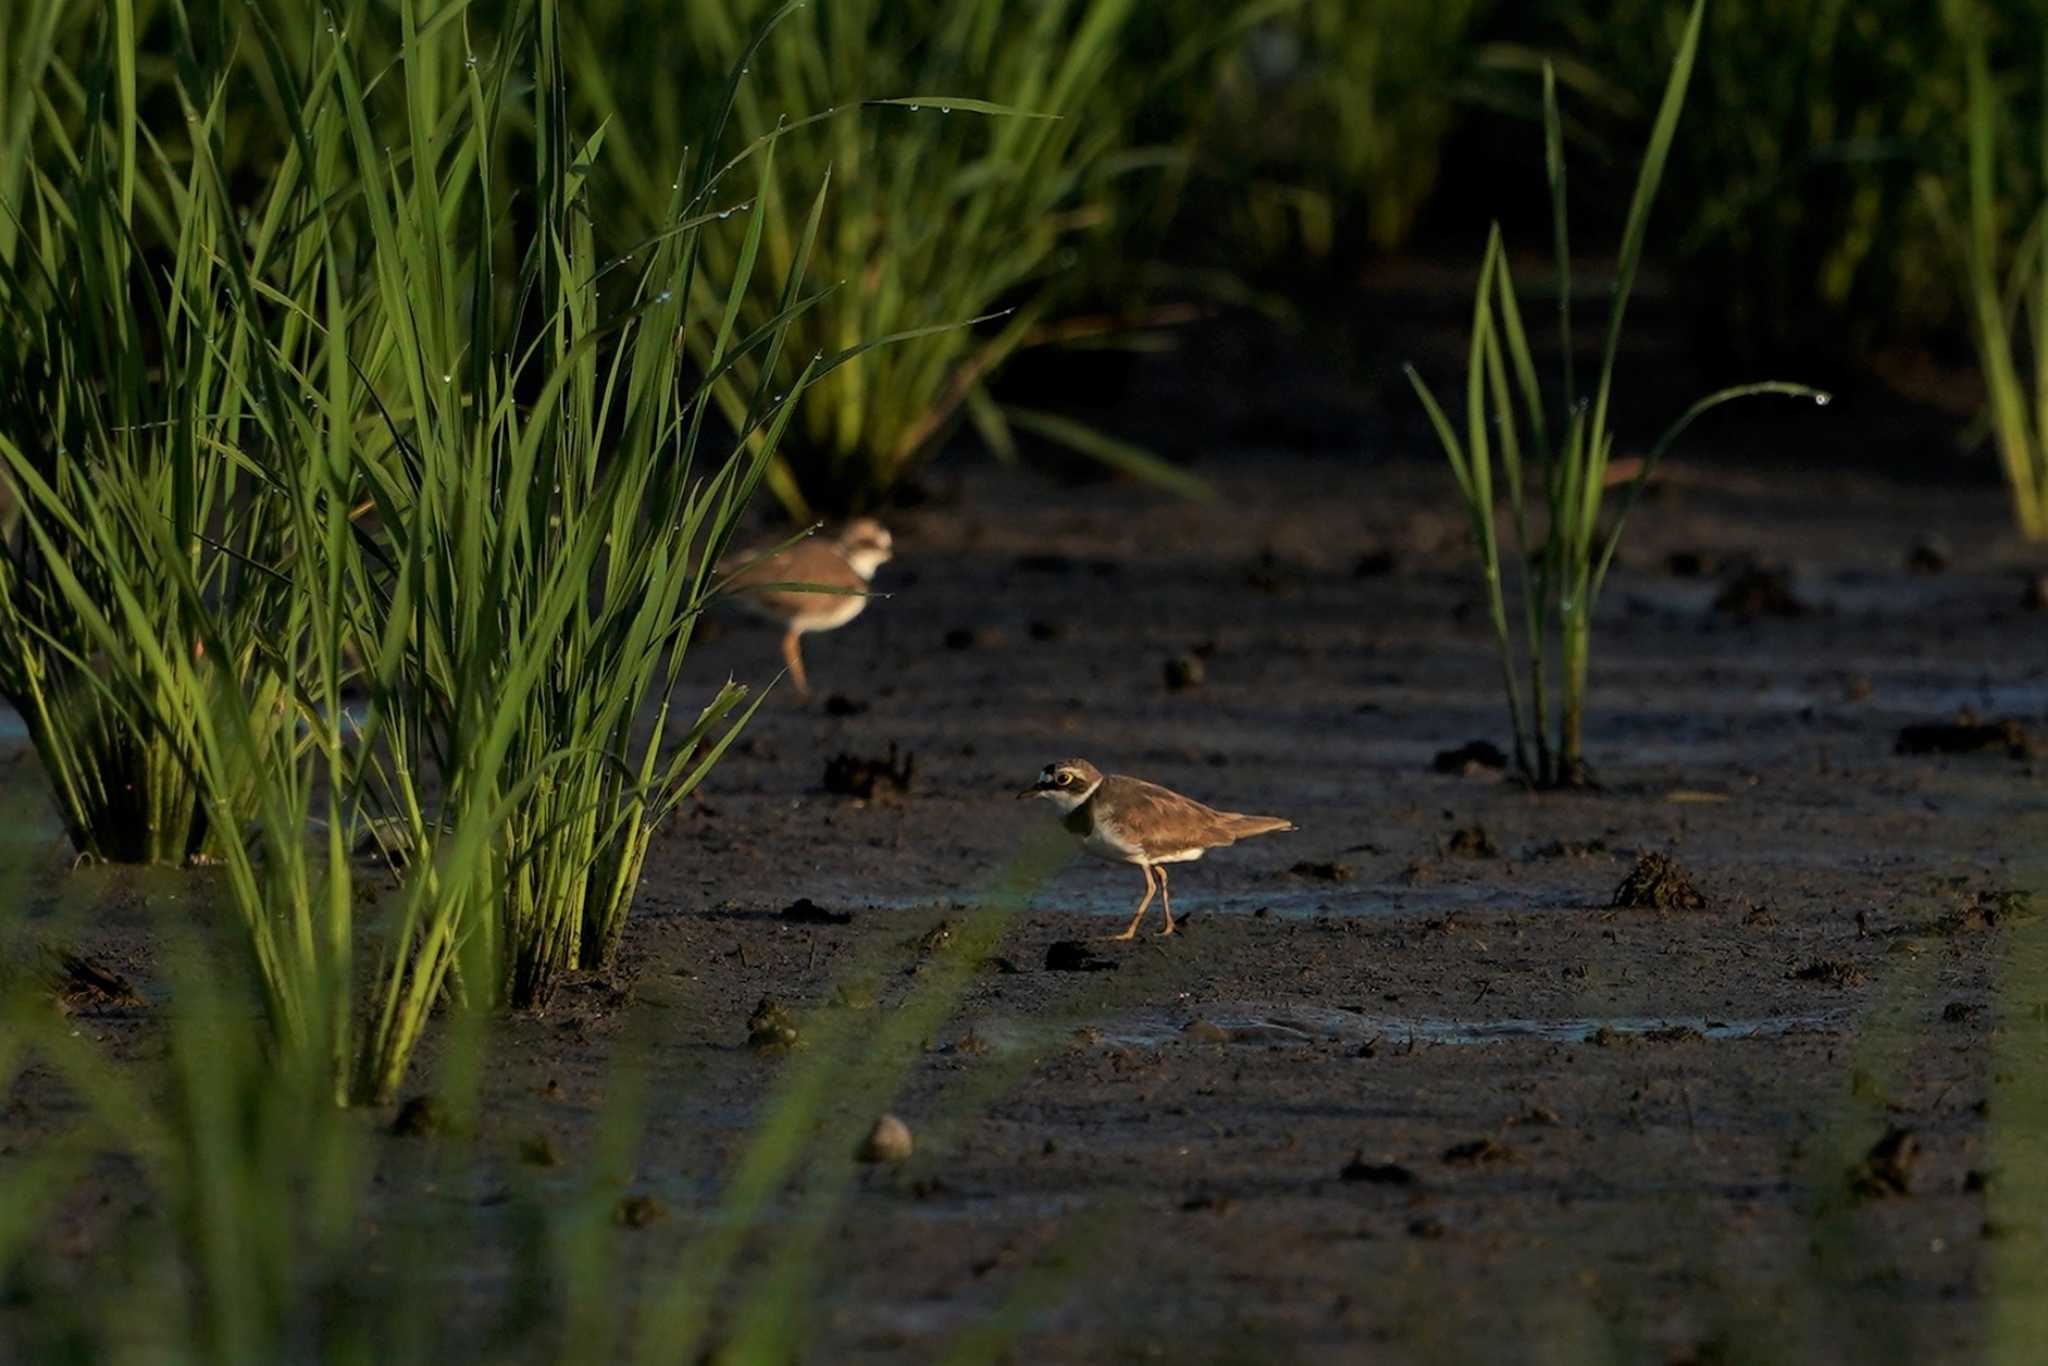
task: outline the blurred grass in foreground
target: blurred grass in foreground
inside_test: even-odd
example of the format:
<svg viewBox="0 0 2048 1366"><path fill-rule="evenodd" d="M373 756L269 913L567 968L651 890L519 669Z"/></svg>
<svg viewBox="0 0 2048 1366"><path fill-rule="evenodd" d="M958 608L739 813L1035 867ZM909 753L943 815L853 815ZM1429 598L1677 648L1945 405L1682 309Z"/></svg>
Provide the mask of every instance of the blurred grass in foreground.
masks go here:
<svg viewBox="0 0 2048 1366"><path fill-rule="evenodd" d="M135 1028L162 1043L118 1063L52 1007L47 983L16 973L0 984L0 1095L14 1095L34 1124L11 1135L0 1176L0 1344L40 1363L132 1361L212 1363L357 1362L396 1366L460 1358L549 1363L788 1360L808 1336L829 1229L854 1177L853 1142L896 1093L1033 888L1071 854L1062 837L1029 844L963 918L961 935L892 1008L876 1013L817 1011L803 1017L804 1048L759 1063L773 1085L713 1208L691 1214L682 1236L641 1251L617 1213L658 1155L642 1152L651 1104L645 1039L629 1035L611 1061L589 1158L559 1175L516 1180L501 1198L476 1204L456 1196L480 1164L504 1160L483 1121L492 1027L474 1013L441 1036L421 1138L386 1138L380 1115L332 1106L322 1068L279 1067L250 1025L248 973L183 931L167 933L163 989ZM948 1361L1000 1361L1068 1271L1023 1272L999 1315L950 1344ZM16 956L69 929L63 917L27 920L20 863L11 847L0 880L0 941ZM45 1239L62 1238L78 1198L92 1204L109 1195L90 1225L96 1260L49 1256ZM954 1098L970 1108L1030 1062L1026 1054ZM404 1207L413 1190L476 1212L462 1219ZM1086 1252L1082 1217L1055 1269ZM879 942L848 971L881 970Z"/></svg>

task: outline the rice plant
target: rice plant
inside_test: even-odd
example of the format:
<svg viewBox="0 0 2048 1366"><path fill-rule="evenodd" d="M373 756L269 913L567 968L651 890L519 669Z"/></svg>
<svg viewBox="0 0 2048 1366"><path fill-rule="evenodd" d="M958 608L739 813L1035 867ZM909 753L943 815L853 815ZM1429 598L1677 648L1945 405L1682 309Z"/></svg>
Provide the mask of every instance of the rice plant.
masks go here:
<svg viewBox="0 0 2048 1366"><path fill-rule="evenodd" d="M1947 253L1916 199L1915 184L1933 147L1964 119L1963 75L1944 32L1944 4L1894 5L1878 0L1720 0L1707 17L1694 97L1712 116L1697 120L1674 151L1667 188L1673 284L1685 306L1696 339L1736 363L1768 363L1788 357L1845 370L1883 348L1950 320L1952 290ZM1616 111L1652 109L1688 7L1683 0L1549 0L1519 18L1529 40L1574 52L1623 98ZM2007 6L2016 50L2030 23L2023 7Z"/></svg>
<svg viewBox="0 0 2048 1366"><path fill-rule="evenodd" d="M1643 251L1650 213L1669 157L1697 48L1705 0L1695 0L1641 164L1622 238L1598 374L1590 402L1583 399L1573 372L1569 243L1562 130L1553 71L1545 65L1543 93L1546 159L1553 208L1564 420L1561 430L1551 427L1498 226L1489 233L1475 298L1466 383L1466 428L1462 441L1434 394L1411 365L1406 372L1431 421L1465 502L1477 548L1513 731L1516 768L1524 780L1541 787L1582 785L1590 781L1583 753L1583 723L1595 609L1628 513L1667 450L1702 414L1733 399L1758 394L1800 395L1824 403L1828 396L1802 385L1770 381L1723 389L1694 402L1649 448L1608 521L1602 520L1615 440L1609 418L1626 307ZM1513 543L1521 621L1510 626L1498 507L1504 495ZM1554 648L1559 698L1554 723L1549 702ZM1525 712L1518 676L1526 669L1531 695ZM1495 484L1496 445L1503 488ZM1524 431L1532 464L1524 470ZM1530 503L1540 507L1542 521L1532 519Z"/></svg>
<svg viewBox="0 0 2048 1366"><path fill-rule="evenodd" d="M68 570L103 610L112 608L117 580L135 594L150 637L190 650L170 556L185 561L217 608L231 667L243 663L273 581L244 571L240 557L273 555L278 528L269 507L245 497L249 476L225 450L248 398L215 316L227 273L210 246L224 222L140 115L135 54L118 35L133 25L132 5L115 4L83 71L72 71L55 50L60 4L31 5L23 14L23 72L36 98L10 91L0 258L0 429L12 447L10 487L30 480L70 509L89 488L117 515L100 550L87 549L75 528L52 524L50 545L38 548L19 524L0 535L0 693L24 716L72 842L81 854L120 861L181 862L199 850L208 828L198 789L167 733L149 719L170 701L151 686L136 694L116 682L120 663L135 664L135 646L91 640L53 576ZM197 105L191 129L203 127L217 112Z"/></svg>
<svg viewBox="0 0 2048 1366"><path fill-rule="evenodd" d="M1249 41L1234 44L1214 83L1189 82L1179 94L1204 106L1190 115L1198 124L1193 174L1206 182L1193 197L1201 214L1219 218L1237 266L1327 260L1340 243L1350 248L1362 240L1381 251L1399 247L1438 180L1440 149L1458 121L1461 81L1469 80L1480 52L1479 37L1491 6L1487 0L1454 0L1434 5L1381 5L1362 15L1350 0L1305 0L1262 25Z"/></svg>
<svg viewBox="0 0 2048 1366"><path fill-rule="evenodd" d="M1006 412L988 397L988 382L1020 348L1046 339L1065 270L1096 241L1112 242L1118 216L1143 211L1134 177L1163 153L1133 146L1136 116L1150 94L1244 22L1253 5L1204 6L1159 67L1144 70L1126 56L1133 32L1151 16L1137 0L1056 0L1028 6L933 0L826 0L793 13L742 66L730 117L743 140L784 134L776 178L744 207L766 221L760 247L770 274L744 298L742 316L750 326L776 314L780 296L771 281L787 271L804 243L811 189L832 174L831 226L813 242L817 274L841 287L795 326L795 341L772 366L746 357L718 388L728 421L742 422L756 388L787 389L807 355L885 336L898 343L819 379L770 474L772 490L794 515L871 505L920 466L965 419L1002 451L1012 448L1012 426L1073 446L1123 471L1190 487L1177 470L1127 443L1095 440L1039 410ZM579 12L572 41L579 94L613 120L608 136L631 203L662 205L691 130L692 93L715 89L704 77L736 63L758 0L706 0L650 32L633 6L591 6ZM610 74L649 59L680 86L628 90ZM738 243L709 244L712 277L724 280L739 266Z"/></svg>
<svg viewBox="0 0 2048 1366"><path fill-rule="evenodd" d="M492 87L468 74L473 155L436 156L442 117L425 84L446 69L474 71L450 26L408 41L410 175L382 177L368 119L353 122L358 190L366 199L393 391L376 397L389 416L384 453L369 461L370 502L402 570L391 610L402 600L413 652L392 674L420 690L416 720L382 733L398 769L431 748L450 797L467 792L502 814L502 907L490 932L505 965L501 994L518 1006L542 1002L564 970L603 965L616 945L653 829L705 774L745 716L743 687L727 683L681 726L670 699L716 562L807 384L843 357L805 356L783 387L756 386L718 438L732 443L715 459L703 456L708 388L743 361L772 366L791 324L817 302L804 288L808 238L819 230L821 195L779 281L779 311L742 333L737 302L754 284L762 220L747 222L728 284L707 284L706 233L728 215L709 206L739 172L707 155L678 178L663 224L640 248L616 258L600 253L586 179L603 158L605 131L574 132L555 6L540 4L532 26L534 175L519 197L537 222L512 281L501 281L488 244L506 230L489 127L505 90L504 60L492 62ZM384 813L404 824L407 844L427 848L434 834L426 814L393 799ZM462 257L432 225L466 218L482 226ZM704 378L685 381L683 347L700 355ZM757 147L763 177L773 174L774 138ZM640 728L646 703L657 705L652 728ZM405 784L378 774L395 799Z"/></svg>
<svg viewBox="0 0 2048 1366"><path fill-rule="evenodd" d="M715 311L698 308L710 198L755 161L770 176L775 139L691 167L659 231L627 257L601 254L584 190L604 137L572 130L554 4L514 5L494 47L476 52L456 23L463 7L402 8L397 63L366 73L349 38L368 6L343 15L299 69L264 10L245 20L286 110L286 150L241 222L222 159L232 89L223 49L185 52L188 142L145 168L165 210L156 236L179 245L148 341L119 354L170 421L102 423L74 453L17 408L0 432L0 464L23 500L23 525L7 596L23 641L68 663L157 743L212 828L230 902L248 935L280 1042L329 1054L338 1097L390 1096L434 1008L452 989L472 1004L542 1002L564 971L604 964L618 940L653 830L715 762L748 713L745 689L730 681L677 720L672 694L717 561L807 382L862 351L810 357L776 393L760 385L717 454L702 451L710 390L744 357L771 369L791 322L813 307L801 242L782 279L780 312L743 332L738 313L760 251L757 219ZM97 400L89 345L145 271L58 271L46 261L138 238L118 193L133 162L93 148L152 144L113 74L86 89L108 106L84 155L89 215L47 208L35 282L51 297L20 349ZM351 858L364 839L405 870L366 941L355 922L358 898L380 899ZM531 172L518 179L500 155L513 136L531 138ZM695 379L686 353L699 331L711 334Z"/></svg>
<svg viewBox="0 0 2048 1366"><path fill-rule="evenodd" d="M1950 6L1965 53L1967 104L1967 214L1959 225L1940 177L1924 176L1921 187L1934 216L1952 243L1962 276L1972 337L1986 389L1991 431L2000 458L2019 530L2030 540L2048 539L2048 262L2042 257L2048 234L2048 198L2041 199L2012 222L2012 195L2001 199L2001 164L2006 146L2000 135L2001 97L1991 68L1984 14L1973 6ZM2036 169L2035 193L2048 197L2048 104L2043 104L2042 122L2030 148L2021 148ZM2043 67L2040 90L2048 101L2048 67Z"/></svg>

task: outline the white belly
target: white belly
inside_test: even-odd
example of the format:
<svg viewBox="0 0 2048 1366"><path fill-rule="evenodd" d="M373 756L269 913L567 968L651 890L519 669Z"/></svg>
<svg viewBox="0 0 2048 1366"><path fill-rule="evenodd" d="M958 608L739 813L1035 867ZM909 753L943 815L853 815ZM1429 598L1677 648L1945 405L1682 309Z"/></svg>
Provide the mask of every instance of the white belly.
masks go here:
<svg viewBox="0 0 2048 1366"><path fill-rule="evenodd" d="M1199 859L1205 851L1200 848L1148 857L1135 846L1119 840L1106 828L1098 826L1080 839L1081 849L1094 857L1108 861L1139 864L1179 863Z"/></svg>
<svg viewBox="0 0 2048 1366"><path fill-rule="evenodd" d="M859 595L809 594L801 614L791 624L800 633L806 633L834 629L847 623L860 614L867 603L867 597Z"/></svg>

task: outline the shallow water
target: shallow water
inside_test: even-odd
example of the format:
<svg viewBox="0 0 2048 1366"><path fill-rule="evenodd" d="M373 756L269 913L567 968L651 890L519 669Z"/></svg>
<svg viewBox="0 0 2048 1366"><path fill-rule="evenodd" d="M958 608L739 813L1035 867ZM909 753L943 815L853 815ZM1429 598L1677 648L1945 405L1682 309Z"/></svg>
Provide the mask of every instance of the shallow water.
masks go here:
<svg viewBox="0 0 2048 1366"><path fill-rule="evenodd" d="M1527 1039L1564 1043L1588 1042L1603 1030L1612 1035L1642 1037L1669 1031L1695 1031L1710 1040L1766 1039L1839 1028L1847 1022L1845 1013L1824 1011L1751 1017L1615 1015L1544 1019L1513 1017L1474 1019L1356 1013L1323 1007L1267 1002L1226 1002L1189 1010L1142 1012L1086 1022L1104 1042L1140 1047L1227 1042L1191 1039L1186 1029L1199 1019L1226 1032L1228 1043L1276 1046L1330 1043L1345 1045L1375 1043L1394 1049L1414 1044L1481 1045ZM998 1042L1007 1034L1018 1043L1032 1030L1019 1022L979 1024L976 1031Z"/></svg>

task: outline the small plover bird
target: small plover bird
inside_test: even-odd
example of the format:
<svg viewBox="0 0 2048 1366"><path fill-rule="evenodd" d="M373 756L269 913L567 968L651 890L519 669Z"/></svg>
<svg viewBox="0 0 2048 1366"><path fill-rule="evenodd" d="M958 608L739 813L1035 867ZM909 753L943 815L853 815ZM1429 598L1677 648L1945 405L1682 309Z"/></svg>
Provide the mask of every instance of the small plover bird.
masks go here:
<svg viewBox="0 0 2048 1366"><path fill-rule="evenodd" d="M1078 838L1084 851L1104 860L1138 865L1146 878L1146 890L1127 929L1112 939L1132 940L1156 891L1162 899L1166 922L1161 934L1175 934L1165 864L1200 859L1207 851L1255 835L1296 829L1288 819L1215 810L1190 798L1153 783L1121 775L1105 775L1083 759L1066 759L1046 766L1033 786L1018 793L1018 798L1046 797L1060 810L1064 827Z"/></svg>
<svg viewBox="0 0 2048 1366"><path fill-rule="evenodd" d="M852 520L835 539L807 538L779 550L740 552L720 565L726 577L724 588L740 605L785 627L782 652L799 698L809 694L799 643L803 634L837 628L856 618L867 604L869 586L876 571L892 557L893 541L887 529L870 518Z"/></svg>

